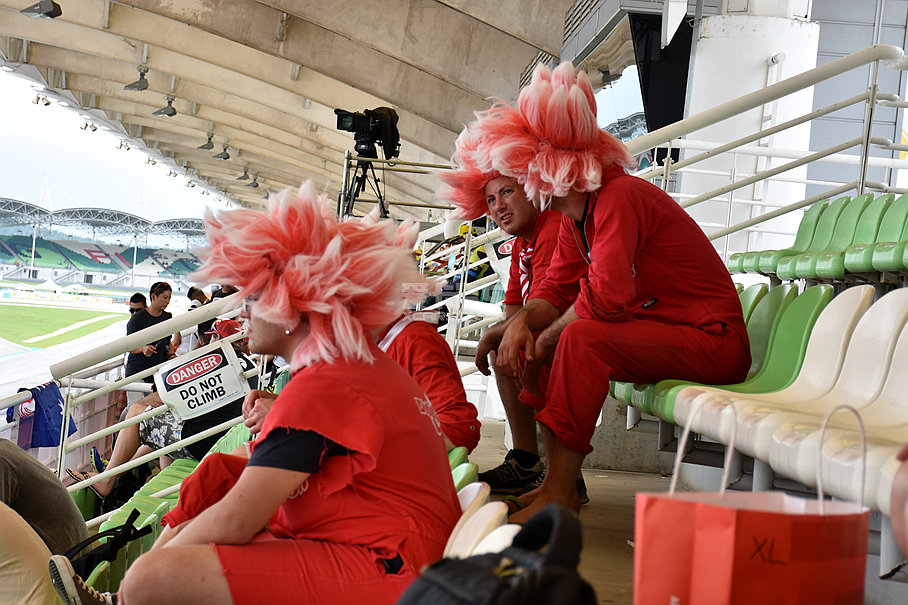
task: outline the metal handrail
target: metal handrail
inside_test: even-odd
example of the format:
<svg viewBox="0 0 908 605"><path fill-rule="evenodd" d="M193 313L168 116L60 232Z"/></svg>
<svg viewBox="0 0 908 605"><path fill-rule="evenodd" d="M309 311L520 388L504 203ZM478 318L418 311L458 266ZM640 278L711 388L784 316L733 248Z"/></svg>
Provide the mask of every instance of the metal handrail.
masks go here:
<svg viewBox="0 0 908 605"><path fill-rule="evenodd" d="M631 154L635 155L743 113L862 66L879 61L883 66L891 69L904 70L908 69L908 63L905 59L903 50L895 46L878 44L856 52L744 96L725 103L627 142L627 147Z"/></svg>

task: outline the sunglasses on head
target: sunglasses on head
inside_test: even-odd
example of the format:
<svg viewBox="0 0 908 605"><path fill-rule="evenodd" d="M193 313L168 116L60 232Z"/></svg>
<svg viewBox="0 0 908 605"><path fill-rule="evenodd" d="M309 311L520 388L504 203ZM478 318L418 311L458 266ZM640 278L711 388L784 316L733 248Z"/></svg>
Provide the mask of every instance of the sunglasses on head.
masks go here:
<svg viewBox="0 0 908 605"><path fill-rule="evenodd" d="M157 294L164 291L168 290L172 290L171 286L166 282L155 282L152 286L150 290L150 294Z"/></svg>

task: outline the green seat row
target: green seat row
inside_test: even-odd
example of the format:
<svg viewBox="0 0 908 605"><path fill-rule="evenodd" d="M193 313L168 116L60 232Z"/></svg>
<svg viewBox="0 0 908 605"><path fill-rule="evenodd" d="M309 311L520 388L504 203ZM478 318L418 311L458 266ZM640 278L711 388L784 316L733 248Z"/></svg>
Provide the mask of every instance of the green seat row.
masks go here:
<svg viewBox="0 0 908 605"><path fill-rule="evenodd" d="M820 281L840 281L850 274L855 275L885 272L908 272L908 193L896 199L891 193L874 197L869 193L852 199L845 197L830 203L816 204L806 212L799 228L795 243L790 249L733 254L726 265L732 273L758 273L775 276L782 280L808 279Z"/></svg>

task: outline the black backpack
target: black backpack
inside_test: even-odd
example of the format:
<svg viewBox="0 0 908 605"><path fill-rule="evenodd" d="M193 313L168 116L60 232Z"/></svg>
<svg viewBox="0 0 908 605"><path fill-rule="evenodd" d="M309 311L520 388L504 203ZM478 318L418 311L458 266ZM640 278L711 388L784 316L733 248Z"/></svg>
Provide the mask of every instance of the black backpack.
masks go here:
<svg viewBox="0 0 908 605"><path fill-rule="evenodd" d="M515 537L511 546L500 552L473 556L463 559L443 559L427 567L422 574L399 598L398 605L596 605L597 600L594 589L576 573L582 541L582 533L579 519L564 507L550 504L529 520Z"/></svg>

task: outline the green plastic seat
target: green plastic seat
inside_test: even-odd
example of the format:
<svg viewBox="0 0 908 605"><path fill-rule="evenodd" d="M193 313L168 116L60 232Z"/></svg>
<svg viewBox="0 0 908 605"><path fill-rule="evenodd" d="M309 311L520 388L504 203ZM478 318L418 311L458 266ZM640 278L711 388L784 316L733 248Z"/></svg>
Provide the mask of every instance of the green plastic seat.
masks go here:
<svg viewBox="0 0 908 605"><path fill-rule="evenodd" d="M844 206L835 225L833 234L825 249L815 253L809 252L795 257L794 275L798 278L805 279L817 279L816 266L820 255L824 252L842 252L854 243L854 238L858 223L866 208L873 200L873 194L867 193L854 198Z"/></svg>
<svg viewBox="0 0 908 605"><path fill-rule="evenodd" d="M876 242L877 235L884 216L895 198L893 194L879 195L871 204L866 207L859 220L856 228L852 244L844 250L838 251L828 251L818 254L816 264L815 278L829 280L843 280L846 271L845 264L845 257L848 251L857 245L866 245Z"/></svg>
<svg viewBox="0 0 908 605"><path fill-rule="evenodd" d="M289 382L291 377L289 368L279 373L275 380L274 387L274 393L280 393L283 388Z"/></svg>
<svg viewBox="0 0 908 605"><path fill-rule="evenodd" d="M451 470L453 470L465 462L467 462L468 450L464 447L456 447L448 452L448 456Z"/></svg>
<svg viewBox="0 0 908 605"><path fill-rule="evenodd" d="M826 250L831 240L835 230L835 226L842 211L851 199L847 197L843 197L831 202L818 220L814 236L809 246L800 253L817 253ZM774 273L780 280L792 280L797 279L795 272L795 261L797 254L793 254L780 259L774 268L766 273Z"/></svg>
<svg viewBox="0 0 908 605"><path fill-rule="evenodd" d="M230 454L238 447L247 441L251 440L252 436L248 428L241 422L227 431L210 449L206 456L212 453L217 453Z"/></svg>
<svg viewBox="0 0 908 605"><path fill-rule="evenodd" d="M814 235L819 220L829 204L829 200L823 200L815 203L806 210L799 225L795 240L791 248L780 250L753 251L747 253L743 261L743 271L749 273L757 273L768 274L774 272L777 264L781 258L798 254L805 250L809 247Z"/></svg>
<svg viewBox="0 0 908 605"><path fill-rule="evenodd" d="M744 290L744 285L740 283L735 283L736 290L739 295L739 297Z"/></svg>
<svg viewBox="0 0 908 605"><path fill-rule="evenodd" d="M452 475L455 486L455 491L460 491L465 486L478 480L478 466L474 463L466 462L453 469Z"/></svg>
<svg viewBox="0 0 908 605"><path fill-rule="evenodd" d="M873 263L874 252L878 245L885 243L895 243L900 241L902 233L908 219L908 193L901 196L890 204L883 217L873 244L856 244L848 248L845 252L844 264L846 272L858 274L874 272Z"/></svg>
<svg viewBox="0 0 908 605"><path fill-rule="evenodd" d="M106 561L100 562L85 580L86 585L92 587L100 592L105 592L109 591L110 577L110 563Z"/></svg>
<svg viewBox="0 0 908 605"><path fill-rule="evenodd" d="M95 518L101 514L101 508L102 500L91 488L84 488L73 492L71 494L85 521Z"/></svg>
<svg viewBox="0 0 908 605"><path fill-rule="evenodd" d="M756 284L749 287L738 295L742 304L742 308L745 324L747 324L753 311L757 304L761 301L768 291L768 286L765 284Z"/></svg>
<svg viewBox="0 0 908 605"><path fill-rule="evenodd" d="M726 266L730 274L737 274L744 273L744 262L747 252L742 252L738 253L734 253L730 255L726 262Z"/></svg>
<svg viewBox="0 0 908 605"><path fill-rule="evenodd" d="M754 375L741 383L733 385L715 385L732 392L741 393L761 393L777 391L787 387L795 380L801 368L810 334L820 314L833 297L833 289L831 285L823 284L809 288L800 295L782 312L779 320L774 324L764 363ZM674 424L674 404L677 394L685 387L693 383L674 380L660 382L656 387L656 398L653 404L654 414Z"/></svg>
<svg viewBox="0 0 908 605"><path fill-rule="evenodd" d="M880 243L874 246L871 263L875 271L906 271L905 256L906 258L906 244L908 244L908 220L906 223L899 237L899 241L894 243L890 242Z"/></svg>

